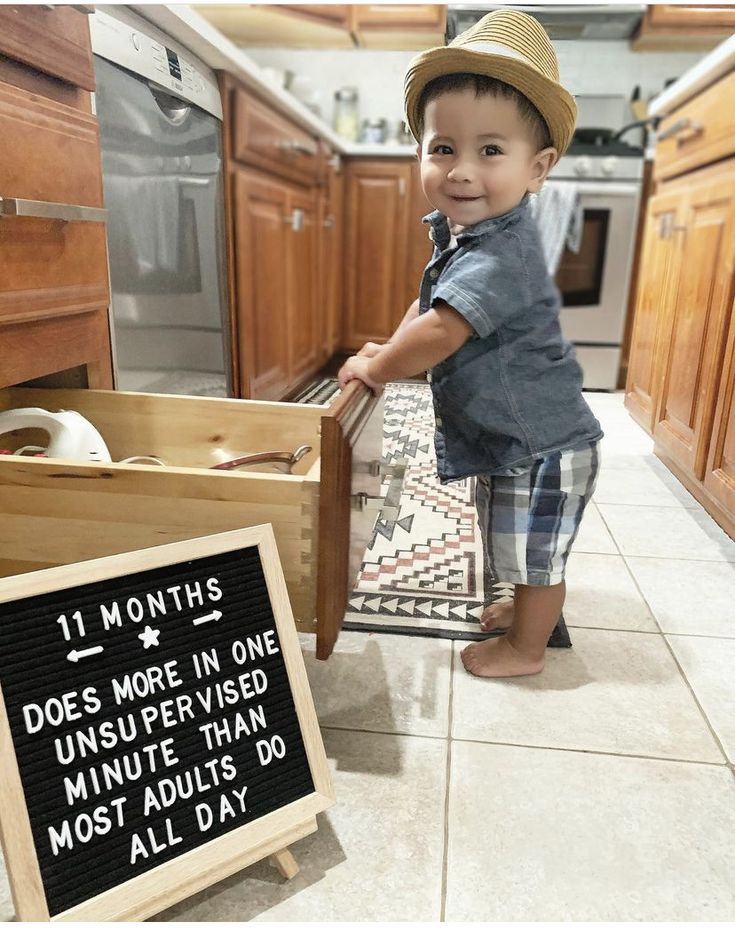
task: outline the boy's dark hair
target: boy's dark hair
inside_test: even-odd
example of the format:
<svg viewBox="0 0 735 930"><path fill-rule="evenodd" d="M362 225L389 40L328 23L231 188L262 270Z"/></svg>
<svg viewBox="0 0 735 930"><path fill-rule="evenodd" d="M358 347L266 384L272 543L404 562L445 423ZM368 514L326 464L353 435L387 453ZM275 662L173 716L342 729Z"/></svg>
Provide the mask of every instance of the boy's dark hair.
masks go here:
<svg viewBox="0 0 735 930"><path fill-rule="evenodd" d="M418 105L419 123L419 134L423 136L425 108L430 101L445 93L468 90L474 90L476 96L490 95L512 100L516 103L521 117L531 128L538 151L552 146L551 136L546 122L539 111L530 100L514 87L500 80L483 75L468 73L454 73L435 78L426 85L421 94Z"/></svg>

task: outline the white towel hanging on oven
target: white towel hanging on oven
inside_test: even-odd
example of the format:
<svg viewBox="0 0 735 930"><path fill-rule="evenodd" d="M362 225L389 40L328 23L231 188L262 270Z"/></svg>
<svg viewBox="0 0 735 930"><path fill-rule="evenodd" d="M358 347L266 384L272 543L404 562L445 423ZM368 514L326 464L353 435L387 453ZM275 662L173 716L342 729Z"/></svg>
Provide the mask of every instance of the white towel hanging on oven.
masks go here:
<svg viewBox="0 0 735 930"><path fill-rule="evenodd" d="M553 277L557 270L565 244L573 252L579 252L582 237L583 215L578 185L572 181L546 181L540 192L530 198L532 213L537 223L549 274Z"/></svg>

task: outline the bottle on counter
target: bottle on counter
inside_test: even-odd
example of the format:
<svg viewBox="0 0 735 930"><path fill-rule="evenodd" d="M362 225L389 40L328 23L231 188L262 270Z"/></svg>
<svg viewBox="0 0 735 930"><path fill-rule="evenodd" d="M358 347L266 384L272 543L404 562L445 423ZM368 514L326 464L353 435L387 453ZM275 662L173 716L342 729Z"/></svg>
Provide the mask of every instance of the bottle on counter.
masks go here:
<svg viewBox="0 0 735 930"><path fill-rule="evenodd" d="M336 133L349 141L357 141L359 128L358 121L358 92L356 87L343 87L335 92L334 127Z"/></svg>
<svg viewBox="0 0 735 930"><path fill-rule="evenodd" d="M360 142L371 144L382 144L386 142L388 126L385 118L377 118L375 119L363 119L360 137Z"/></svg>

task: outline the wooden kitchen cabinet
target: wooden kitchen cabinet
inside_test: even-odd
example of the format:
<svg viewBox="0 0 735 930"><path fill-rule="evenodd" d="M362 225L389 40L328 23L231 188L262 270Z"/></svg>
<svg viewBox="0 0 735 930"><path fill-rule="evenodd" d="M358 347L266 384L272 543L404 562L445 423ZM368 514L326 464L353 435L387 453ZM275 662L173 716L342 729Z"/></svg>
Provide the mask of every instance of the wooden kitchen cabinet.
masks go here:
<svg viewBox="0 0 735 930"><path fill-rule="evenodd" d="M230 174L233 187L233 248L236 283L235 317L238 322L236 352L240 362L241 377L239 395L256 399L273 400L283 396L289 384L289 354L287 337L289 286L285 265L289 239L287 220L289 189L285 183L267 179L248 171L237 168Z"/></svg>
<svg viewBox="0 0 735 930"><path fill-rule="evenodd" d="M106 230L98 215L91 219L60 219L42 215L72 207L103 208L103 196L99 132L96 118L91 112L89 94L28 66L42 48L49 50L45 71L90 85L89 75L65 45L70 42L84 61L91 58L87 16L70 9L49 10L47 20L40 8L0 7L0 48L7 57L0 60L0 192L4 215L0 223L0 387L62 373L76 383L105 388L112 386L111 354L108 315L109 296ZM42 23L59 25L60 32L31 49ZM41 215L17 215L29 210Z"/></svg>
<svg viewBox="0 0 735 930"><path fill-rule="evenodd" d="M404 298L404 311L419 295L421 279L426 266L433 254L433 243L429 235L429 227L421 222L423 217L432 212L433 208L424 195L421 183L419 162L413 159L410 163L410 180L408 210L408 230L407 263Z"/></svg>
<svg viewBox="0 0 735 930"><path fill-rule="evenodd" d="M735 5L699 4L652 4L647 7L631 44L634 51L653 51L680 50L703 51L714 47L735 31Z"/></svg>
<svg viewBox="0 0 735 930"><path fill-rule="evenodd" d="M238 352L249 374L247 397L264 400L279 400L291 385L301 382L318 367L319 341L317 295L317 210L315 193L241 169L234 169L234 248L237 284L237 316L240 321Z"/></svg>
<svg viewBox="0 0 735 930"><path fill-rule="evenodd" d="M446 6L435 4L368 4L352 5L353 27L357 29L373 28L380 29L388 27L439 29L446 26Z"/></svg>
<svg viewBox="0 0 735 930"><path fill-rule="evenodd" d="M273 6L262 4L209 4L196 6L195 10L238 45L295 48L343 48L366 47L377 49L416 50L443 44L446 27L446 6L437 4L280 4Z"/></svg>
<svg viewBox="0 0 735 930"><path fill-rule="evenodd" d="M411 178L409 162L383 159L365 160L350 161L346 170L346 207L347 227L346 250L350 260L347 267L345 301L346 316L344 340L346 349L359 349L367 341L384 342L389 338L405 310L408 215L408 196Z"/></svg>
<svg viewBox="0 0 735 930"><path fill-rule="evenodd" d="M278 401L290 395L323 365L326 348L333 346L337 311L334 273L325 266L335 258L334 244L342 234L342 221L337 189L330 180L329 151L322 143L250 93L230 75L221 75L224 114L226 211L231 274L230 286L233 356L233 383L239 397Z"/></svg>
<svg viewBox="0 0 735 930"><path fill-rule="evenodd" d="M732 406L735 375L735 160L733 156L735 116L724 89L732 85L732 71L667 113L659 128L654 175L659 179L657 195L649 202L634 324L633 347L626 389L626 406L633 417L653 434L655 452L728 533L735 538L735 413ZM698 132L688 132L696 115Z"/></svg>
<svg viewBox="0 0 735 930"><path fill-rule="evenodd" d="M418 297L421 274L431 255L431 243L421 219L430 209L421 191L417 163L406 159L381 159L352 159L346 168L346 249L350 260L347 267L345 291L346 312L344 346L346 350L357 350L367 341L383 342L391 336L410 304Z"/></svg>
<svg viewBox="0 0 735 930"><path fill-rule="evenodd" d="M37 4L33 5L0 5L0 54L29 66L34 69L88 91L95 90L95 79L87 14L70 6L60 5Z"/></svg>
<svg viewBox="0 0 735 930"><path fill-rule="evenodd" d="M294 191L289 196L287 217L288 241L286 268L289 290L287 305L288 311L289 380L291 384L298 384L304 381L320 367L319 351L322 338L320 331L321 320L317 289L319 218L316 190Z"/></svg>
<svg viewBox="0 0 735 930"><path fill-rule="evenodd" d="M735 328L731 324L717 399L714 422L704 478L704 486L718 521L731 531L735 523Z"/></svg>
<svg viewBox="0 0 735 930"><path fill-rule="evenodd" d="M733 274L735 258L735 163L731 162L728 169L720 167L695 173L685 184L684 223L674 223L668 234L681 240L676 247L679 260L668 272L677 281L668 328L670 335L665 346L668 360L663 381L654 438L660 451L673 459L697 481L703 481L720 376L722 352L731 315Z"/></svg>
<svg viewBox="0 0 735 930"><path fill-rule="evenodd" d="M635 313L627 380L625 403L632 416L650 435L653 431L661 390L661 379L663 375L663 361L667 354L664 347L670 320L670 304L676 293L677 273L681 257L682 238L672 232L682 226L685 206L678 192L661 194L649 200Z"/></svg>
<svg viewBox="0 0 735 930"><path fill-rule="evenodd" d="M342 336L343 312L344 248L342 239L344 230L343 218L344 204L344 164L341 158L327 149L324 158L326 175L322 195L319 199L318 250L318 277L320 284L318 307L322 317L319 325L321 340L319 364L326 362L340 347Z"/></svg>
<svg viewBox="0 0 735 930"><path fill-rule="evenodd" d="M359 47L378 49L423 49L429 47L443 45L446 28L446 6L438 4L360 4L351 6L352 18L352 32Z"/></svg>

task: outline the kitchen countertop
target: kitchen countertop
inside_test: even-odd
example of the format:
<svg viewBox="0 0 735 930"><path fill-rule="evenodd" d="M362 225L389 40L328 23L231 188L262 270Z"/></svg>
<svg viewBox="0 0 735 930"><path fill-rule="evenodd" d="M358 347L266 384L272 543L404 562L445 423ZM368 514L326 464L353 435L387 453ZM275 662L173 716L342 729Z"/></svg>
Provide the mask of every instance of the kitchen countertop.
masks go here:
<svg viewBox="0 0 735 930"><path fill-rule="evenodd" d="M704 88L735 68L735 33L718 46L649 104L649 115L666 115Z"/></svg>
<svg viewBox="0 0 735 930"><path fill-rule="evenodd" d="M194 53L212 69L227 71L239 79L248 87L257 92L270 104L299 125L327 141L342 156L382 157L415 157L415 145L365 144L350 143L338 136L333 129L292 95L270 82L264 77L260 66L193 9L185 5L152 5L130 5L131 9L171 36Z"/></svg>

